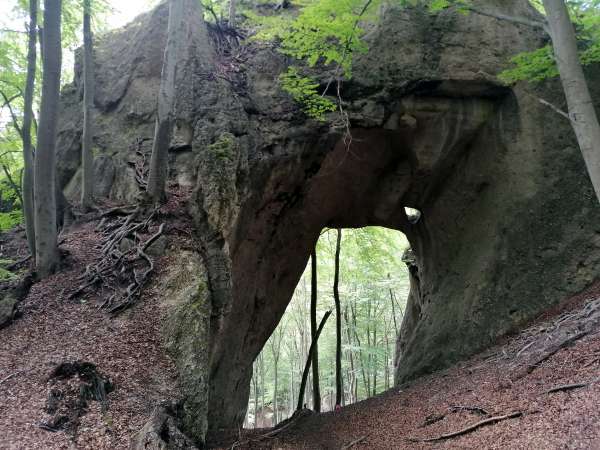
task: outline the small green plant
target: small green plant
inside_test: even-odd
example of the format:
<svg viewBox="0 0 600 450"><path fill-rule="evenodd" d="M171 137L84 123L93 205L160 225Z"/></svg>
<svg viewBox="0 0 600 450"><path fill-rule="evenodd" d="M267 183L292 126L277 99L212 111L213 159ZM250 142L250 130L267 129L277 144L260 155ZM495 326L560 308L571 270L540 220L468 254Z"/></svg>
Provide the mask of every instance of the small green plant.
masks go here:
<svg viewBox="0 0 600 450"><path fill-rule="evenodd" d="M9 230L22 223L23 219L22 210L16 210L10 212L4 213L0 213L0 232Z"/></svg>
<svg viewBox="0 0 600 450"><path fill-rule="evenodd" d="M233 135L229 133L222 133L219 137L215 142L208 147L209 151L213 154L220 159L226 159L231 160L233 157L233 148L235 144L235 139Z"/></svg>
<svg viewBox="0 0 600 450"><path fill-rule="evenodd" d="M287 71L280 76L281 85L283 90L290 94L295 101L301 105L303 110L308 116L317 120L323 121L326 113L336 110L336 104L327 98L318 93L319 82L310 77L302 76L296 67L290 66Z"/></svg>
<svg viewBox="0 0 600 450"><path fill-rule="evenodd" d="M252 12L246 13L251 24L259 28L253 39L258 40L279 40L281 52L303 62L310 68L318 65L333 68L333 74L327 86L351 79L353 62L356 55L367 53L369 49L364 37L366 33L366 25L377 22L382 0L298 0L292 3L301 8L296 18L289 14L264 17ZM336 103L324 96L329 92L318 92L319 84L314 77L308 76L305 69L299 65L292 65L280 77L281 87L299 104L307 115L318 120L324 120L325 114L336 109ZM435 0L431 1L411 0L395 0L399 6L424 6L432 13L452 6L463 8L467 0Z"/></svg>

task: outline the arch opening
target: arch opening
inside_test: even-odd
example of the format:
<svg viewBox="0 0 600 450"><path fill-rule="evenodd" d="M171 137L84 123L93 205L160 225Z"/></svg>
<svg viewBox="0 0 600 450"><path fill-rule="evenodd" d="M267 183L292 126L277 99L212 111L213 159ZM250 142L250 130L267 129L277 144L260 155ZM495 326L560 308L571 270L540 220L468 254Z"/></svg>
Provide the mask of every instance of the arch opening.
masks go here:
<svg viewBox="0 0 600 450"><path fill-rule="evenodd" d="M341 407L375 396L393 387L394 358L396 342L404 315L410 286L409 271L405 259L410 247L405 235L399 231L381 227L340 229L339 284L341 347L341 374L342 382ZM296 410L302 376L311 342L312 257L307 264L283 316L254 362L247 409L244 425L247 429L270 427L290 417ZM318 341L318 372L321 413L336 409L336 321L334 292L337 240L338 229L324 229L315 247L317 291L317 324L328 310L332 313ZM305 392L303 404L314 411L313 370L311 366Z"/></svg>
<svg viewBox="0 0 600 450"><path fill-rule="evenodd" d="M481 234L471 218L464 230L466 207L480 199L472 196L480 182L463 175L480 155L473 151L487 141L486 129L494 130L493 114L496 103L488 99L411 97L401 100L383 127L353 128L350 148L338 134L328 134L300 142L277 160L277 165L256 176L260 183L246 210L241 211L235 233L226 237L231 278L213 279L213 340L211 363L209 405L212 429L240 426L246 416L254 362L280 321L307 264L311 251L324 228L356 228L378 226L400 231L406 235L413 251L410 268L410 292L402 328L396 341L394 383L438 367L457 357L453 354L447 356L436 350L423 355L418 351L424 335L432 349L447 347L451 337L461 342L468 340L454 331L467 303L432 301L445 295L457 299L470 275L472 255L487 251L480 237L472 240L468 234ZM448 271L456 259L465 270ZM408 126L400 119L408 115L416 119ZM436 320L446 320L443 328L435 326ZM220 273L225 262L213 263Z"/></svg>

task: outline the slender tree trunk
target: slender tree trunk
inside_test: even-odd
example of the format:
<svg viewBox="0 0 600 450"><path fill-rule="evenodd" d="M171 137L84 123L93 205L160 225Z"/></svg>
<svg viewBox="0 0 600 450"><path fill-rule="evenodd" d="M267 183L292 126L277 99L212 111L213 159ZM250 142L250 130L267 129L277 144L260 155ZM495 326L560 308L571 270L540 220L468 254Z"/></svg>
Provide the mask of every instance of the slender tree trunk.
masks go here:
<svg viewBox="0 0 600 450"><path fill-rule="evenodd" d="M367 327L366 331L367 345L367 396L370 397L371 395L371 385L372 363L372 354L371 331L371 298L369 295L367 303Z"/></svg>
<svg viewBox="0 0 600 450"><path fill-rule="evenodd" d="M55 158L56 134L60 87L61 67L61 0L44 0L43 74L42 93L37 151L35 159L34 184L35 223L36 239L36 266L39 276L46 277L54 271L59 261L59 255L57 245L56 202L55 181Z"/></svg>
<svg viewBox="0 0 600 450"><path fill-rule="evenodd" d="M23 124L22 129L23 152L24 170L23 175L22 190L23 202L22 202L26 233L29 249L33 259L35 260L35 236L34 213L34 168L33 149L31 135L31 130L33 114L33 99L34 93L37 58L36 43L37 45L37 26L38 0L30 0L29 5L30 22L28 32L28 43L27 66L26 82L24 98Z"/></svg>
<svg viewBox="0 0 600 450"><path fill-rule="evenodd" d="M260 367L260 375L261 397L261 410L260 408L262 418L261 423L262 421L262 426L264 426L265 418L265 389L264 382L265 384L264 369L264 361L262 353L261 352L259 361L260 361L259 365Z"/></svg>
<svg viewBox="0 0 600 450"><path fill-rule="evenodd" d="M278 422L278 403L277 399L278 391L278 363L276 360L274 363L274 392L273 401L274 409L273 422L273 426L275 426Z"/></svg>
<svg viewBox="0 0 600 450"><path fill-rule="evenodd" d="M317 289L318 285L317 276L317 263L316 246L311 253L311 302L310 307L311 329L311 338L314 345L314 349L312 353L312 367L313 405L313 409L317 412L321 412L321 399L319 381L318 343L317 345L315 338L317 330Z"/></svg>
<svg viewBox="0 0 600 450"><path fill-rule="evenodd" d="M254 398L254 428L257 428L258 420L258 383L256 373L257 375L256 367L256 363L255 365L254 376L253 376Z"/></svg>
<svg viewBox="0 0 600 450"><path fill-rule="evenodd" d="M351 348L353 344L351 334L350 323L348 315L348 307L346 306L344 315L346 326L347 337L348 345L350 348L348 352L349 359L351 372L349 379L351 380L350 385L350 403L356 402L356 398L352 397L354 392L353 389L356 383L355 369L354 364L354 357L353 352Z"/></svg>
<svg viewBox="0 0 600 450"><path fill-rule="evenodd" d="M148 180L148 192L154 202L159 203L164 201L166 197L165 189L168 173L168 153L171 137L175 98L175 85L177 74L177 67L180 53L179 49L184 44L183 27L186 11L184 0L170 0L167 38L162 67L153 145L150 163L150 170Z"/></svg>
<svg viewBox="0 0 600 450"><path fill-rule="evenodd" d="M342 367L342 338L341 329L342 323L339 290L340 255L341 249L341 240L342 234L341 229L337 229L337 235L334 268L334 282L333 289L336 312L336 371L335 375L336 379L336 397L335 406L341 406L342 402L343 392Z"/></svg>
<svg viewBox="0 0 600 450"><path fill-rule="evenodd" d="M391 306L392 306L392 314L394 326L394 328L396 335L397 336L399 332L398 328L397 323L395 308L395 304L393 292L392 288L390 286L389 290ZM392 279L389 273L388 275L388 279Z"/></svg>
<svg viewBox="0 0 600 450"><path fill-rule="evenodd" d="M354 328L354 336L359 348L359 360L364 387L365 391L365 394L368 398L370 390L368 382L368 374L365 368L365 363L364 361L361 342L358 333L357 328L356 313L355 309L353 305L351 305L351 309ZM358 400L358 393L355 399Z"/></svg>
<svg viewBox="0 0 600 450"><path fill-rule="evenodd" d="M578 54L575 32L564 0L543 0L557 64L566 98L572 126L574 130L582 153L598 200L600 201L600 126Z"/></svg>
<svg viewBox="0 0 600 450"><path fill-rule="evenodd" d="M84 40L84 62L83 67L84 79L83 124L82 147L82 181L81 204L83 211L88 211L93 205L93 190L94 186L93 173L93 166L94 160L92 148L93 132L93 117L95 83L94 70L93 47L91 24L91 0L84 0L83 30Z"/></svg>
<svg viewBox="0 0 600 450"><path fill-rule="evenodd" d="M304 394L309 371L318 340L327 320L331 314L331 311L327 311L323 317L317 330L315 336L312 340L302 377L300 388L298 401L296 410L302 409L303 402L304 398Z"/></svg>
<svg viewBox="0 0 600 450"><path fill-rule="evenodd" d="M236 0L230 0L229 3L229 26L231 27L235 27L236 25Z"/></svg>
<svg viewBox="0 0 600 450"><path fill-rule="evenodd" d="M374 397L377 393L377 362L378 362L377 358L377 354L378 353L374 352L372 357L373 377L373 395ZM373 328L373 346L376 347L377 345L377 328L375 325Z"/></svg>

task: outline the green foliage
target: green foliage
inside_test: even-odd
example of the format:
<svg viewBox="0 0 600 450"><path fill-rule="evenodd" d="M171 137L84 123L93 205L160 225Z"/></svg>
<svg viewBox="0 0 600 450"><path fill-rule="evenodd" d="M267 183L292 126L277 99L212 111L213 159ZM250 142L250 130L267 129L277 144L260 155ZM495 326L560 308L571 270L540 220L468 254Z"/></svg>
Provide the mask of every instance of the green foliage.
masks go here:
<svg viewBox="0 0 600 450"><path fill-rule="evenodd" d="M16 210L5 213L0 213L0 232L6 231L11 229L23 222L23 216L21 210Z"/></svg>
<svg viewBox="0 0 600 450"><path fill-rule="evenodd" d="M208 150L216 156L217 158L231 160L233 156L234 149L233 148L235 144L235 139L233 135L229 133L223 133L215 142L208 147Z"/></svg>
<svg viewBox="0 0 600 450"><path fill-rule="evenodd" d="M352 380L360 400L387 389L393 376L392 367L396 336L396 326L400 325L409 287L408 272L400 257L408 244L402 233L378 227L369 227L360 229L343 229L340 263L340 297L342 310L343 350L342 369L347 400L350 394L349 389ZM286 407L282 419L292 413L289 409L295 407L301 374L310 342L309 312L310 298L310 265L301 278L291 301L279 325L256 360L249 407L249 425L254 425L254 388L258 391L259 409L264 395L264 404L273 406L274 390L274 365L278 344L281 339L278 363L278 404ZM322 316L326 311L334 308L333 285L336 230L328 230L323 233L317 244L318 280L318 315ZM321 390L325 410L331 408L330 402L335 383L335 363L336 341L335 320L330 318L319 341L319 358ZM395 307L391 306L390 289L395 300ZM305 398L310 406L311 396L307 393ZM348 360L353 357L353 367ZM348 329L352 335L348 340Z"/></svg>
<svg viewBox="0 0 600 450"><path fill-rule="evenodd" d="M521 53L513 57L511 61L514 67L504 71L499 74L499 79L503 82L507 84L513 83L520 80L527 80L537 82L558 76L558 70L554 58L552 47L548 45L532 52L527 52Z"/></svg>
<svg viewBox="0 0 600 450"><path fill-rule="evenodd" d="M10 280L16 278L16 275L7 269L10 265L14 263L14 261L7 259L0 259L0 281L5 281Z"/></svg>
<svg viewBox="0 0 600 450"><path fill-rule="evenodd" d="M584 65L589 65L600 61L600 0L586 1L572 0L567 3L577 35L578 40L580 61ZM529 52L520 53L511 59L512 67L502 72L499 76L500 80L508 84L523 80L538 82L558 76L558 71L554 57L552 46L547 45L539 49ZM540 1L533 1L532 4L543 12L543 7Z"/></svg>
<svg viewBox="0 0 600 450"><path fill-rule="evenodd" d="M368 46L364 39L367 27L379 20L378 12L382 6L384 0L301 0L293 3L301 10L295 17L286 12L275 15L263 16L251 11L245 11L249 24L258 29L252 39L257 40L279 40L281 52L303 62L310 68L319 65L334 68L333 81L352 78L352 68L355 57L368 51ZM325 113L336 109L335 103L324 97L326 92L318 93L319 83L312 77L307 75L307 71L297 66L292 66L280 78L282 88L292 96L302 107L306 115L323 121ZM419 6L427 8L433 13L452 6L463 7L467 0L434 0L430 1L412 0L395 0L399 6Z"/></svg>
<svg viewBox="0 0 600 450"><path fill-rule="evenodd" d="M301 105L304 111L308 116L318 120L324 120L325 113L336 110L336 104L327 98L318 93L319 83L313 78L301 75L296 67L293 66L288 68L287 72L283 73L280 77L282 89L290 94L295 101Z"/></svg>

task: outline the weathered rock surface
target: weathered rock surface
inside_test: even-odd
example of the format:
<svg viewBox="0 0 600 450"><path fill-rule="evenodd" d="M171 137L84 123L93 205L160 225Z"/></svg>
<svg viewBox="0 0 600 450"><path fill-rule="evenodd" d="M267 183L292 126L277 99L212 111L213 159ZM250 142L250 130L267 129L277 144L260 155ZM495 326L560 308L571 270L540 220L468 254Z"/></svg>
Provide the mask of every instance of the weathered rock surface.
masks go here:
<svg viewBox="0 0 600 450"><path fill-rule="evenodd" d="M157 406L153 412L150 419L138 433L133 437L130 447L131 450L193 450L197 448L192 441L183 434L179 428L175 410L173 406L167 403Z"/></svg>
<svg viewBox="0 0 600 450"><path fill-rule="evenodd" d="M244 418L253 361L282 316L321 228L379 225L405 232L414 252L409 303L397 347L396 383L449 364L474 353L568 295L587 287L598 275L600 267L600 213L569 123L537 102L536 95L559 104L564 102L558 83L504 87L494 77L516 52L539 47L544 38L538 31L473 14L467 16L450 11L431 16L418 9L388 10L370 36L370 52L356 62L353 80L344 84L342 92L351 120L353 143L348 150L339 129L307 119L280 89L276 79L288 62L270 47L251 46L238 71L230 72L231 60L217 54L205 25L199 19L196 33L190 37L191 55L178 86L178 117L170 160L171 180L195 188L191 209L203 258L182 265L181 271L198 283L173 315L168 339L173 343L187 407L183 430L200 443L206 429L235 428ZM136 152L147 153L150 149L167 14L164 4L124 29L106 36L98 45L96 105L98 109L96 145L103 159L102 191L115 200L133 201L138 193L135 178ZM76 191L79 163L80 80L64 91L58 178L68 193ZM512 15L534 15L525 0L482 1L480 7ZM417 208L422 214L417 222L406 217L405 207Z"/></svg>

